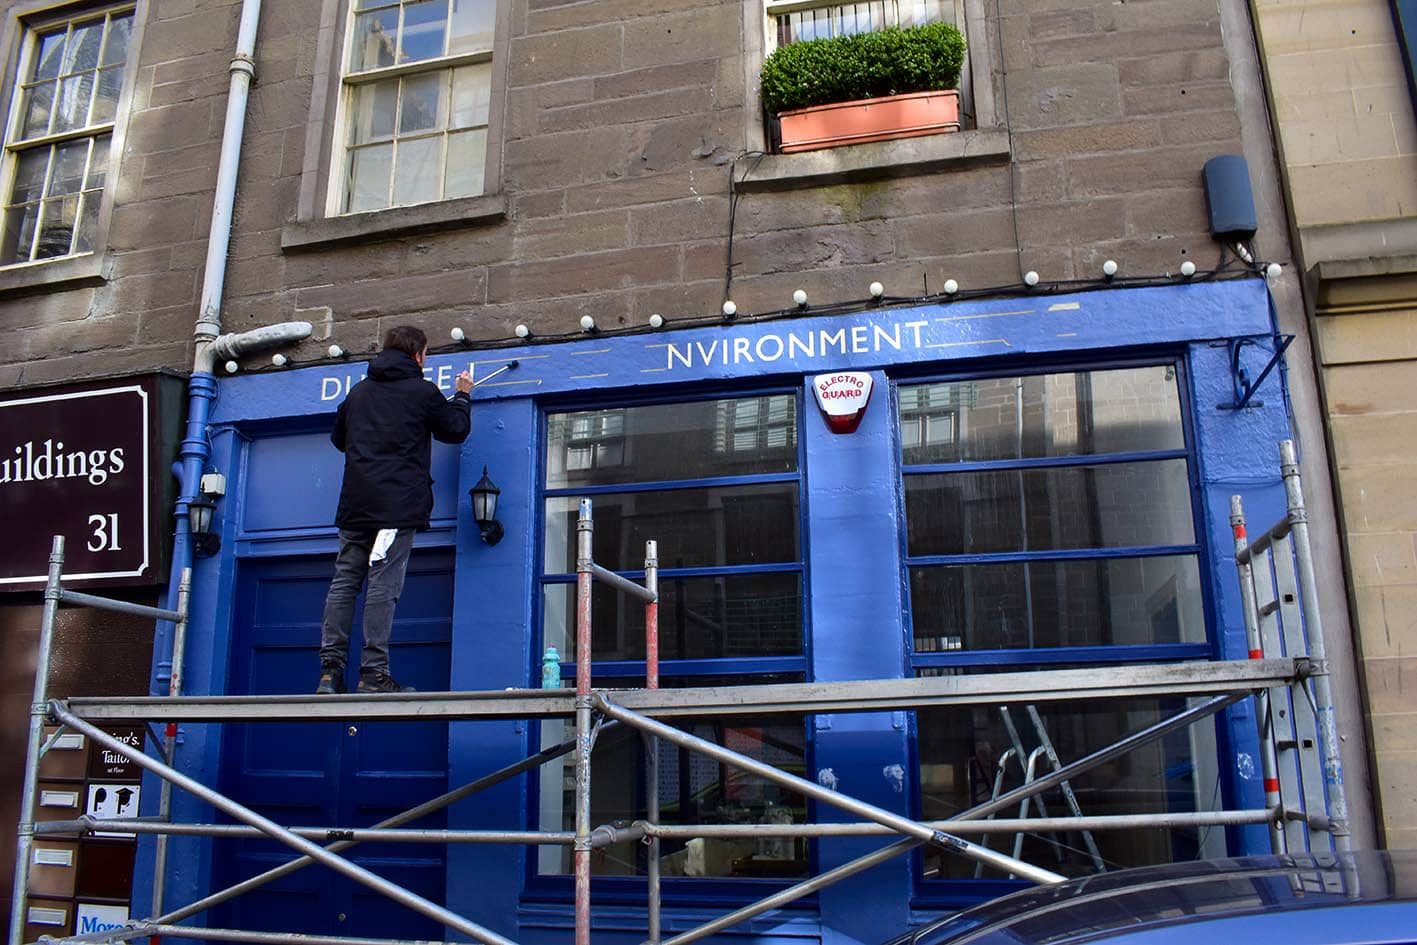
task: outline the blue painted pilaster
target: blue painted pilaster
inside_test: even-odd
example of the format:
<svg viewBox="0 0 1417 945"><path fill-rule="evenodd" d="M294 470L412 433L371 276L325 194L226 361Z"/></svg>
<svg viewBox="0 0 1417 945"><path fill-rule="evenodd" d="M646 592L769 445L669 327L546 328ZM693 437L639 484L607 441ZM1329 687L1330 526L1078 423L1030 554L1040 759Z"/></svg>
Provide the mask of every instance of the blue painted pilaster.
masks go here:
<svg viewBox="0 0 1417 945"><path fill-rule="evenodd" d="M476 402L472 409L472 433L462 448L458 505L456 585L454 594L451 685L454 691L487 691L531 685L531 633L536 621L532 554L539 545L535 539L537 474L533 431L537 430L537 409L529 399ZM527 851L520 846L450 845L448 857L447 906L513 940L519 940L516 906L523 884ZM455 787L523 759L530 753L527 720L452 723L449 727L449 785ZM460 802L449 810L450 829L518 829L527 822L528 786L535 772L512 780ZM495 547L483 543L473 517L468 492L481 476L484 464L501 491L497 517L504 527L504 537Z"/></svg>
<svg viewBox="0 0 1417 945"><path fill-rule="evenodd" d="M805 380L803 437L807 453L806 504L812 515L806 550L811 633L810 662L813 681L901 678L905 668L900 560L900 513L894 501L881 501L896 494L898 455L894 444L890 388L884 373L874 372L875 388L859 430L849 435L832 435L819 413L808 376ZM908 816L909 755L905 712L817 716L813 752L817 781L858 799ZM875 941L907 926L912 857L903 856L825 889L819 894L824 945ZM899 838L829 838L818 841L819 871L831 869ZM819 803L816 818L822 822L853 821L857 819Z"/></svg>

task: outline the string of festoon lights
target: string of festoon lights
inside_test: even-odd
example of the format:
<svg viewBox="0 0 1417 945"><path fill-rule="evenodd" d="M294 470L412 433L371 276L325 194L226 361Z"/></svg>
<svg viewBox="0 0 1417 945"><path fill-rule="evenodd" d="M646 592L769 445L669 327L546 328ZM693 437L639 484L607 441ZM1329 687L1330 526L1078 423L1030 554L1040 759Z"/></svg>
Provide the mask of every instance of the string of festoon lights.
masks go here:
<svg viewBox="0 0 1417 945"><path fill-rule="evenodd" d="M716 324L762 322L812 315L843 315L885 306L939 304L1020 294L1062 294L1122 288L1143 288L1199 281L1216 281L1262 277L1273 287L1284 271L1279 262L1249 262L1242 269L1219 268L1202 272L1191 259L1182 262L1176 273L1129 277L1122 274L1120 264L1109 258L1101 265L1101 278L1043 281L1036 269L1024 272L1021 283L968 289L953 278L946 278L939 292L906 296L889 294L883 282L873 280L867 287L867 297L815 305L804 288L797 288L792 293L790 307L744 314L733 299L724 300L717 315L667 316L653 312L642 324L602 328L591 314L581 315L576 329L554 334L535 333L525 324L515 324L511 338L491 338L472 341L461 326L450 328L449 343L429 347L431 355L471 349L492 350L529 344L562 342L587 335L626 335L659 330L670 324L676 328L704 327ZM225 373L266 371L355 359L366 360L374 355L354 356L338 343L330 343L322 357L296 359L280 352L272 355L267 366L225 362Z"/></svg>

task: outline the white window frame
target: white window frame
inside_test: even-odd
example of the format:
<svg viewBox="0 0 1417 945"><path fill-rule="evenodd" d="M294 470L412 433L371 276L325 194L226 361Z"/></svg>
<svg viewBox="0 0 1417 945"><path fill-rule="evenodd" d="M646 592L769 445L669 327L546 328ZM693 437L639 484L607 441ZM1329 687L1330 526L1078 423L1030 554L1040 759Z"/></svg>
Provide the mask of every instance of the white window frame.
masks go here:
<svg viewBox="0 0 1417 945"><path fill-rule="evenodd" d="M495 2L489 47L468 52L442 56L351 73L348 68L355 37L356 12L354 0L345 0L343 12L343 42L338 45L339 59L333 66L339 85L329 158L325 216L332 218L423 206L494 193L498 188L494 175L497 164L492 158L495 117L499 109L501 86L496 70L501 63L495 53L503 38L505 3ZM348 192L349 122L353 120L353 100L357 88L390 79L452 71L460 67L491 62L488 117L485 125L444 129L425 135L400 137L396 132L393 142L395 156L390 181L389 202L382 207L357 210L344 210ZM399 141L431 138L436 135L440 140L440 168L445 176L447 165L447 140L450 134L467 130L480 126L485 132L483 183L480 193L450 198L443 193L444 178L440 176L438 196L431 200L412 203L394 203L393 192L397 178L397 150ZM398 6L401 27L405 5L414 0L386 0L381 6ZM445 49L450 39L450 31L444 34Z"/></svg>
<svg viewBox="0 0 1417 945"><path fill-rule="evenodd" d="M103 189L80 189L80 201L99 200L91 248L82 251L32 258L42 229L38 223L26 259L0 264L0 271L8 276L0 280L0 288L7 288L19 272L64 268L55 264L98 258L104 249L112 205L113 183L119 170L124 126L131 102L145 3L141 0L106 4L74 4L34 3L11 10L6 29L11 66L7 66L5 101L9 104L4 127L3 155L0 159L0 216L8 209L12 198L16 171L22 154L71 141L108 138L109 149ZM120 14L131 15L127 52L121 70L122 80L112 119L102 122L16 141L24 116L22 91L33 65L40 35ZM92 147L85 161L84 180L86 184ZM52 162L46 170L46 186L53 169ZM20 274L17 285L29 283L26 276ZM84 277L92 273L75 271L73 275Z"/></svg>

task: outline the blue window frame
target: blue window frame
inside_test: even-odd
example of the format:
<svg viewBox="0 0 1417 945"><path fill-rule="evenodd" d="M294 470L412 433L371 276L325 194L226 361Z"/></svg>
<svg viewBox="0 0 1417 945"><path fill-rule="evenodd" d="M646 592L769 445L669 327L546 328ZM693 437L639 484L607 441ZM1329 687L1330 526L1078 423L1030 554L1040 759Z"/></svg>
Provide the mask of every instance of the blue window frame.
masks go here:
<svg viewBox="0 0 1417 945"><path fill-rule="evenodd" d="M895 398L900 439L910 670L916 676L1208 658L1213 654L1194 448L1180 361L1154 360L1126 364L896 382ZM983 706L919 711L915 717L916 807L923 819L943 820L1047 771L1046 739L1065 763L1181 708L1178 701L1149 699L1081 705ZM1058 790L1043 794L1044 810L1066 814L1076 802L1084 813L1194 810L1220 803L1214 727L1196 726L1125 762L1078 779L1070 797ZM995 847L1069 874L1225 852L1223 831L1152 831L1127 834L1017 834L994 839ZM917 855L920 894L935 903L998 894L1007 878L953 857L927 852ZM1041 815L1037 801L1017 816Z"/></svg>
<svg viewBox="0 0 1417 945"><path fill-rule="evenodd" d="M555 645L564 655L563 679L574 677L575 520L580 497L594 501L593 556L598 563L636 581L643 579L644 540L658 541L661 686L769 683L803 681L807 673L803 551L801 404L797 390L771 390L664 402L631 402L597 408L544 411L542 481L541 646ZM659 745L660 820L667 823L791 823L808 819L805 799L666 744ZM661 870L670 885L691 896L695 877L774 881L807 875L808 847L802 843L702 839L661 845ZM643 606L597 584L593 592L593 672L597 686L642 686L645 658ZM593 761L593 822L627 821L644 816L646 746L637 734L613 730L601 735ZM714 718L683 720L686 730L800 774L808 763L807 727L803 718ZM542 830L572 829L573 813L563 771L555 764L544 767L534 817ZM647 847L629 843L599 850L591 870L601 885L645 874ZM532 868L531 892L557 893L571 867L567 850L543 846ZM564 741L566 723L542 723L542 745ZM642 897L642 883L633 883L625 894Z"/></svg>

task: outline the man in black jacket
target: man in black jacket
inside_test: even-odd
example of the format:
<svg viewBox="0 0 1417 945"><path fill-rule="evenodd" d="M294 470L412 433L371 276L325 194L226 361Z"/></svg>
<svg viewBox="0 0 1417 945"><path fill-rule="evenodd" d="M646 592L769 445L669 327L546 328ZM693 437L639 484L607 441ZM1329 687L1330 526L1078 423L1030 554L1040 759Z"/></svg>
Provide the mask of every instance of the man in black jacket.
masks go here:
<svg viewBox="0 0 1417 945"><path fill-rule="evenodd" d="M394 611L403 586L415 531L428 528L433 502L430 469L430 436L446 443L459 444L469 436L472 380L467 371L456 377L454 397L446 401L438 387L422 376L428 346L424 332L413 326L398 326L387 331L382 352L370 364L366 378L355 385L339 407L330 441L345 454L343 483L335 521L339 529L339 552L322 619L321 672L317 695L346 692L346 669L355 598L368 577L363 624L364 642L360 665L359 692L410 692L413 688L397 683L389 673L388 647Z"/></svg>

